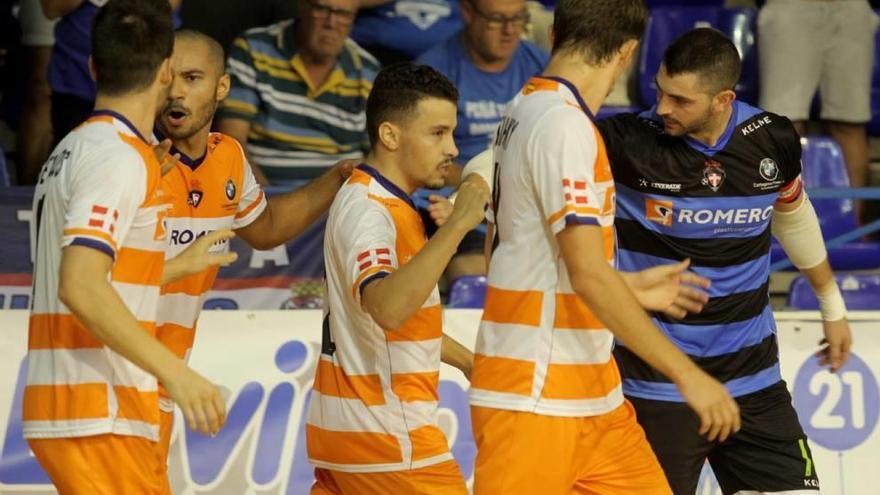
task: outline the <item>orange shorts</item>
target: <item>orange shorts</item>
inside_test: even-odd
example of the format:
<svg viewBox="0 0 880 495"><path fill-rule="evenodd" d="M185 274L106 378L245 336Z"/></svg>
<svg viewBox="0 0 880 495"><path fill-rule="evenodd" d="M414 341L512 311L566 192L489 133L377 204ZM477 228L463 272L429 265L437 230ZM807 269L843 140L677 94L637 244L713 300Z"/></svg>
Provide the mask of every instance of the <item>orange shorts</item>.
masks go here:
<svg viewBox="0 0 880 495"><path fill-rule="evenodd" d="M654 495L667 495L672 493L658 461L637 421L633 406L627 402L607 414L591 417L559 417L473 406L471 410L477 453L475 464L474 495L520 494L525 495L621 495L625 494Z"/></svg>
<svg viewBox="0 0 880 495"><path fill-rule="evenodd" d="M172 495L165 470L161 467L164 463L156 443L141 437L107 434L86 437L43 439L28 439L29 444L36 457L61 495L114 495L123 494Z"/></svg>
<svg viewBox="0 0 880 495"><path fill-rule="evenodd" d="M352 473L316 468L315 473L316 480L311 489L310 495L386 495L390 494L423 495L468 495L465 482L457 464L453 459L445 462L423 468L407 471L402 471L367 473Z"/></svg>

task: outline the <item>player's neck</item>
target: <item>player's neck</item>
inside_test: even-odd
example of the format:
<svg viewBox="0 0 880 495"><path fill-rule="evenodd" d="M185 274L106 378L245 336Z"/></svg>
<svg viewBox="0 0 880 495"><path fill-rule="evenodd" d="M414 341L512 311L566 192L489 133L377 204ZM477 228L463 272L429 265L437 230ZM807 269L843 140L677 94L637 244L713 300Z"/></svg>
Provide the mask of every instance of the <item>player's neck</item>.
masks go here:
<svg viewBox="0 0 880 495"><path fill-rule="evenodd" d="M729 126L733 113L732 104L724 111L711 118L709 122L704 128L697 132L689 134L688 137L710 147L714 147L718 142Z"/></svg>
<svg viewBox="0 0 880 495"><path fill-rule="evenodd" d="M411 196L419 186L415 184L410 184L401 168L393 158L384 154L380 157L375 151L368 154L364 161L366 164L375 169L386 179L402 190L406 194Z"/></svg>
<svg viewBox="0 0 880 495"><path fill-rule="evenodd" d="M206 153L208 137L209 137L211 124L210 123L189 137L173 141L174 148L191 159L197 159L201 157Z"/></svg>
<svg viewBox="0 0 880 495"><path fill-rule="evenodd" d="M549 77L560 77L574 85L586 105L594 115L598 112L615 83L615 71L613 66L609 64L599 67L589 65L580 60L577 55L561 55L552 58L542 75Z"/></svg>
<svg viewBox="0 0 880 495"><path fill-rule="evenodd" d="M144 138L148 140L152 133L157 112L157 98L149 92L145 92L133 95L115 96L103 95L99 93L96 99L94 108L96 111L103 110L108 110L119 114L127 119Z"/></svg>

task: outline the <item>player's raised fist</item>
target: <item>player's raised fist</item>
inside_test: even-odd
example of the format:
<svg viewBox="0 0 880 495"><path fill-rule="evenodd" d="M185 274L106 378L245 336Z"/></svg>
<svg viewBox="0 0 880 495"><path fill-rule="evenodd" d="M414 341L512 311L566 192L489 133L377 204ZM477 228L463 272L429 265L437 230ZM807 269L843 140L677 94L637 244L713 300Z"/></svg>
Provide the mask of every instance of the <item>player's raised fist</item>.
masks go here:
<svg viewBox="0 0 880 495"><path fill-rule="evenodd" d="M485 180L477 174L471 174L463 181L459 187L453 211L447 222L461 227L467 230L471 230L480 224L485 216L485 208L489 200L489 187Z"/></svg>

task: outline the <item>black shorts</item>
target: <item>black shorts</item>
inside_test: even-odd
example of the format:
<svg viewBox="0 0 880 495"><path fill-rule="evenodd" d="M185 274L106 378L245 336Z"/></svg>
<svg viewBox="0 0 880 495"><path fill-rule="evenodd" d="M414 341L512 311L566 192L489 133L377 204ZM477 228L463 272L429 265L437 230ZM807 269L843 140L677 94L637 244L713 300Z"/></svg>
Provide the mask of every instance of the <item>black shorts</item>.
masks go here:
<svg viewBox="0 0 880 495"><path fill-rule="evenodd" d="M709 442L699 434L699 418L685 403L650 400L628 397L636 409L638 419L662 466L675 495L693 495L696 491L701 470L707 458L724 495L742 491L779 492L799 490L819 490L819 482L806 436L800 424L784 380L776 384L757 392L736 398L742 417L742 429L723 443Z"/></svg>

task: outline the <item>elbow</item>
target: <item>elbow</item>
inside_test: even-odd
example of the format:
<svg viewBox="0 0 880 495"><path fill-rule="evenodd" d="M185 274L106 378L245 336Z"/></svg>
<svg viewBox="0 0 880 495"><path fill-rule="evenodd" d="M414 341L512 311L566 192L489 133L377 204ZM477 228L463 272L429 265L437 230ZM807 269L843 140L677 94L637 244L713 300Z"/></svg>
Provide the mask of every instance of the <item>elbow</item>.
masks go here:
<svg viewBox="0 0 880 495"><path fill-rule="evenodd" d="M75 314L79 313L80 304L83 299L86 288L79 282L69 277L62 277L59 283L58 294L59 301L62 303Z"/></svg>
<svg viewBox="0 0 880 495"><path fill-rule="evenodd" d="M382 328L387 331L392 331L402 326L405 320L399 318L392 314L393 312L377 307L369 307L367 311L375 322Z"/></svg>
<svg viewBox="0 0 880 495"><path fill-rule="evenodd" d="M574 274L570 273L570 280L573 291L585 302L592 307L597 302L602 300L603 293L608 284L605 270L600 269L592 270L585 271ZM601 269L601 264L596 266Z"/></svg>

